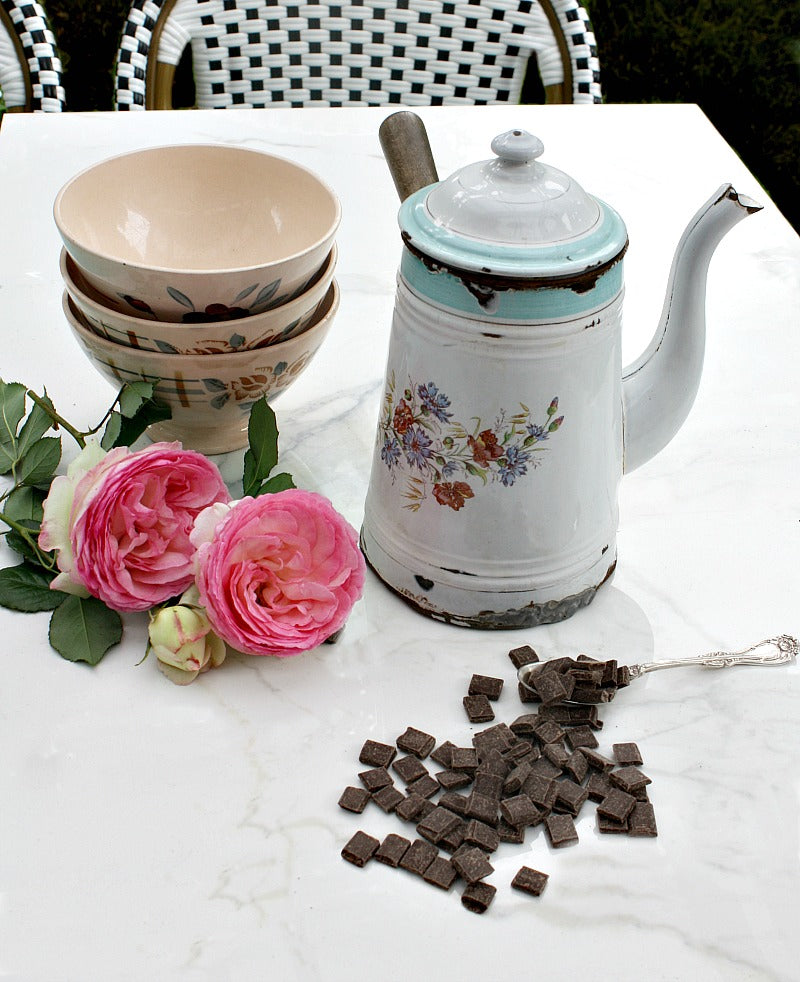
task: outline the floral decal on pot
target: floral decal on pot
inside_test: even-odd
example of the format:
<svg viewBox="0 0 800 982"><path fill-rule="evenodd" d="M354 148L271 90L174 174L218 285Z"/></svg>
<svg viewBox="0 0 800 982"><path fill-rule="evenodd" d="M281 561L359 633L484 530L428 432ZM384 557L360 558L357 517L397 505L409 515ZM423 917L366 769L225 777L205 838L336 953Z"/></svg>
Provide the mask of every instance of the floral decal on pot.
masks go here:
<svg viewBox="0 0 800 982"><path fill-rule="evenodd" d="M416 383L409 379L408 386L398 393L393 372L388 381L378 435L381 459L395 479L402 472L407 479L407 508L416 511L429 496L440 505L459 511L476 494L475 479L486 485L495 481L508 488L541 464L541 453L547 451L546 441L562 426L564 416L557 416L558 396L551 400L539 422L528 407L520 402L520 411L510 415L503 409L489 426L475 416L470 429L456 418L450 399L434 382Z"/></svg>
<svg viewBox="0 0 800 982"><path fill-rule="evenodd" d="M227 382L216 378L203 378L202 382L207 392L212 394L210 405L219 410L231 400L241 405L244 411L249 411L251 404L272 391L284 388L304 368L315 352L307 350L292 362L281 361L272 366L267 366L254 374L237 378Z"/></svg>

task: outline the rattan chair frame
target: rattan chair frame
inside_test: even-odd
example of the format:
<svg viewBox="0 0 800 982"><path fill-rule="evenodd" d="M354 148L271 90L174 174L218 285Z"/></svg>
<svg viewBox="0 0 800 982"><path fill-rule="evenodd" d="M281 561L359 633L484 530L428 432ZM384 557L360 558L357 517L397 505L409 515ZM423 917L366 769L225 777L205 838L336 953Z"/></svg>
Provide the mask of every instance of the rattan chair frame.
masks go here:
<svg viewBox="0 0 800 982"><path fill-rule="evenodd" d="M34 0L0 0L0 87L7 112L61 112L67 107L62 78L62 67L53 33L43 6Z"/></svg>
<svg viewBox="0 0 800 982"><path fill-rule="evenodd" d="M120 43L116 64L115 107L122 110L171 108L175 70L187 45L191 45L198 107L219 108L321 105L452 105L518 101L530 55L535 55L547 102L598 102L602 101L596 43L588 16L579 0L384 0L305 0L133 0Z"/></svg>

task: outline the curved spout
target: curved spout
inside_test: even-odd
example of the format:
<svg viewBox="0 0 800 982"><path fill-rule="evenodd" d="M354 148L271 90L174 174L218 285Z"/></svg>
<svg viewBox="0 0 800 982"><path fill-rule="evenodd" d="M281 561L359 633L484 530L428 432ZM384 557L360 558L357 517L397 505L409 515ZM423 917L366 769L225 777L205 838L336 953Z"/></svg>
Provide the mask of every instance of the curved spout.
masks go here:
<svg viewBox="0 0 800 982"><path fill-rule="evenodd" d="M762 206L735 191L729 183L721 187L700 209L686 228L677 248L669 275L665 300L659 325L648 348L640 358L623 371L624 471L629 472L649 460L671 440L688 415L698 390L704 355L705 339L705 297L707 268L713 252L725 233L746 216L760 210Z"/></svg>

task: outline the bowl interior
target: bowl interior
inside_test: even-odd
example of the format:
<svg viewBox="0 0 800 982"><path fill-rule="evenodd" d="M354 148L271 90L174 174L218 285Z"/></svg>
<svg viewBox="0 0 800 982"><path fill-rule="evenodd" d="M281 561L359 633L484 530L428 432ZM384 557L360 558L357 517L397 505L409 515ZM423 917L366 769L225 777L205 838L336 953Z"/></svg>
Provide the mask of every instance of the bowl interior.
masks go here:
<svg viewBox="0 0 800 982"><path fill-rule="evenodd" d="M61 189L55 203L55 219L62 234L84 248L118 262L157 270L214 271L248 269L302 254L321 242L338 224L340 209L335 195L315 174L286 159L242 148L208 145L188 145L153 148L111 158L78 174Z"/></svg>

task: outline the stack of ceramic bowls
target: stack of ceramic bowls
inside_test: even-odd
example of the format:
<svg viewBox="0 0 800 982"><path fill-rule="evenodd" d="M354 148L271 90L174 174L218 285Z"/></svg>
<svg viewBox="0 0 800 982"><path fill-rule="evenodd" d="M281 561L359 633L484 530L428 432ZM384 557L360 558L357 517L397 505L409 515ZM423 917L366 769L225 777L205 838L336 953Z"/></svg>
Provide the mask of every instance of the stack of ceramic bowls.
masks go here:
<svg viewBox="0 0 800 982"><path fill-rule="evenodd" d="M264 153L221 145L184 145L148 149L105 160L73 177L58 193L53 211L64 246L61 257L65 317L90 360L114 384L143 379L156 382L156 396L171 407L173 419L150 427L153 439L179 439L188 447L207 453L225 452L246 445L249 409L263 394L270 398L295 380L321 346L338 308L339 292L334 275L337 253L334 237L340 221L340 205L332 190L310 171L287 160Z"/></svg>

